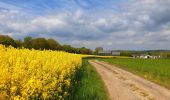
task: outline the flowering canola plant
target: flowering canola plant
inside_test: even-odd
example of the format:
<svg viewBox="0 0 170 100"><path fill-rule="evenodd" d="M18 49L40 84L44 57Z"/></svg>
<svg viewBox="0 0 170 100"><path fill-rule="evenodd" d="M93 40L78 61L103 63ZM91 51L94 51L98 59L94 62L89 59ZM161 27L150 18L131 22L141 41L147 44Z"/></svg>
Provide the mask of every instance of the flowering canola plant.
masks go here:
<svg viewBox="0 0 170 100"><path fill-rule="evenodd" d="M60 51L55 51L45 50L41 51L37 50L20 49L16 49L12 47L5 47L1 45L0 46L0 97L3 97L2 96L6 99L16 100L41 99L58 99L58 100L62 99L67 95L70 88L74 81L76 84L76 80L74 80L76 73L80 68L82 64L82 56L80 55L72 54Z"/></svg>

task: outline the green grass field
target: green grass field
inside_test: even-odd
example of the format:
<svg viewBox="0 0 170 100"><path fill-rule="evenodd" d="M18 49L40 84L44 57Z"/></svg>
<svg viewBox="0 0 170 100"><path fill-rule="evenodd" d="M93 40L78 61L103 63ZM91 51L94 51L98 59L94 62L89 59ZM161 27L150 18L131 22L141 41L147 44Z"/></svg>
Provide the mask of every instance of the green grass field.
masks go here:
<svg viewBox="0 0 170 100"><path fill-rule="evenodd" d="M106 89L104 83L94 67L93 67L88 63L88 59L84 59L83 62L83 66L82 68L79 76L81 76L80 81L76 87L75 91L73 95L73 97L71 97L71 100L107 100L108 98L107 90Z"/></svg>
<svg viewBox="0 0 170 100"><path fill-rule="evenodd" d="M170 59L131 59L133 58L125 59L113 59L110 58L106 59L98 59L101 60L114 64L119 66L117 67L120 67L131 72L147 79L157 83L169 89L170 89Z"/></svg>

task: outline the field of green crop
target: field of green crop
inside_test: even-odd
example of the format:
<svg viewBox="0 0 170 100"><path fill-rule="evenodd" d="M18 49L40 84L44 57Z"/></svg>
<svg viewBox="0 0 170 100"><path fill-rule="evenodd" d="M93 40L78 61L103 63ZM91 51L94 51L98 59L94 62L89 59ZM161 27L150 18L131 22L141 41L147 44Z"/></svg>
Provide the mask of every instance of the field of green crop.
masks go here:
<svg viewBox="0 0 170 100"><path fill-rule="evenodd" d="M147 79L157 83L169 89L170 89L170 59L131 59L133 58L125 59L113 59L110 58L106 59L99 59L116 65L118 65L118 67L122 68L131 72Z"/></svg>

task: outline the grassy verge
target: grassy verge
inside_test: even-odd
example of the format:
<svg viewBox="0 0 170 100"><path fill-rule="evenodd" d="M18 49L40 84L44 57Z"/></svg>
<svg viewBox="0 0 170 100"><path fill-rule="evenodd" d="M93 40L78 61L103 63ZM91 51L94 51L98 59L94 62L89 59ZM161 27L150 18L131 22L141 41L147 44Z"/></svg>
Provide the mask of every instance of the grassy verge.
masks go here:
<svg viewBox="0 0 170 100"><path fill-rule="evenodd" d="M71 100L107 100L108 98L107 92L103 82L101 78L94 67L93 67L88 63L88 59L84 59L83 62L83 66L81 72L82 73L78 76L81 76L81 79L77 86L76 86L73 97L72 96Z"/></svg>
<svg viewBox="0 0 170 100"><path fill-rule="evenodd" d="M118 65L118 67L122 68L131 72L147 79L157 83L169 89L170 89L170 59L113 59L107 58L109 59L98 59L101 60L114 64Z"/></svg>

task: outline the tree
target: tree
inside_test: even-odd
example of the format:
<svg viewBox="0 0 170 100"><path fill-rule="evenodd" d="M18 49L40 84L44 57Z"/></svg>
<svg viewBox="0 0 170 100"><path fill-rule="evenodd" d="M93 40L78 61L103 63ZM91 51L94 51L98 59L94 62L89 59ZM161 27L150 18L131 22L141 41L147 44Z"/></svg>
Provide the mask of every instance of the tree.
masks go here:
<svg viewBox="0 0 170 100"><path fill-rule="evenodd" d="M83 47L81 48L80 49L80 53L83 54L91 54L92 53L90 49Z"/></svg>
<svg viewBox="0 0 170 100"><path fill-rule="evenodd" d="M23 47L24 46L26 48L31 49L32 47L32 37L28 36L27 35L24 39Z"/></svg>
<svg viewBox="0 0 170 100"><path fill-rule="evenodd" d="M61 50L63 48L61 46L56 40L52 39L48 39L47 41L51 50Z"/></svg>
<svg viewBox="0 0 170 100"><path fill-rule="evenodd" d="M44 38L35 38L37 39L33 39L32 42L32 46L33 48L38 50L39 49L43 50L44 49L50 49L50 47L46 39Z"/></svg>
<svg viewBox="0 0 170 100"><path fill-rule="evenodd" d="M16 44L14 40L10 37L6 35L0 35L0 44L2 44L6 46L11 46L16 47Z"/></svg>
<svg viewBox="0 0 170 100"><path fill-rule="evenodd" d="M81 52L80 48L74 48L74 53L78 54L82 53Z"/></svg>
<svg viewBox="0 0 170 100"><path fill-rule="evenodd" d="M16 46L17 48L21 48L23 43L22 42L21 40L15 40Z"/></svg>
<svg viewBox="0 0 170 100"><path fill-rule="evenodd" d="M62 48L62 50L70 53L75 53L74 50L74 48L70 45L63 45Z"/></svg>
<svg viewBox="0 0 170 100"><path fill-rule="evenodd" d="M94 53L95 54L97 55L99 51L103 51L103 47L96 47Z"/></svg>
<svg viewBox="0 0 170 100"><path fill-rule="evenodd" d="M79 48L72 47L71 45L63 45L63 46L59 44L56 40L52 39L45 40L47 39L43 38L37 38L33 39L32 37L28 36L25 37L23 42L20 40L15 40L12 38L6 35L0 35L0 44L2 44L6 46L10 46L10 45L14 47L20 48L22 47L30 49L35 48L33 49L41 50L45 49L50 50L62 50L70 53L83 54L92 54L92 51L88 48L83 47ZM102 47L98 47L98 48L95 49L97 50L103 50L103 48Z"/></svg>

